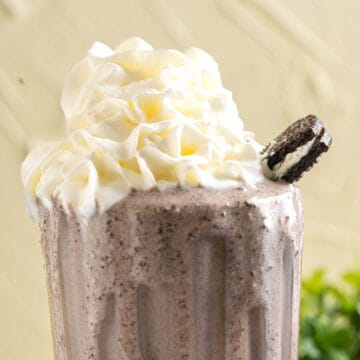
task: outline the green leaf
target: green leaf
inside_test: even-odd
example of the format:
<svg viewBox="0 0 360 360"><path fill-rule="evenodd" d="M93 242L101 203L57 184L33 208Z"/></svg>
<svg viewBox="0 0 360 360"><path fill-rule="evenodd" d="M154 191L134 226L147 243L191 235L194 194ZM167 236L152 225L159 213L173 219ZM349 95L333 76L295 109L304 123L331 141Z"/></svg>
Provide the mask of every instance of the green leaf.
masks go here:
<svg viewBox="0 0 360 360"><path fill-rule="evenodd" d="M301 344L300 342L300 347L299 351L300 355L300 359L321 359L321 352L317 346L313 338L309 337L305 337L307 338L303 338Z"/></svg>
<svg viewBox="0 0 360 360"><path fill-rule="evenodd" d="M360 360L360 268L346 273L341 277L341 281L334 283L327 281L325 270L317 270L309 277L304 279L302 285L302 291L300 321L299 359L304 360L314 360L318 359L331 360Z"/></svg>

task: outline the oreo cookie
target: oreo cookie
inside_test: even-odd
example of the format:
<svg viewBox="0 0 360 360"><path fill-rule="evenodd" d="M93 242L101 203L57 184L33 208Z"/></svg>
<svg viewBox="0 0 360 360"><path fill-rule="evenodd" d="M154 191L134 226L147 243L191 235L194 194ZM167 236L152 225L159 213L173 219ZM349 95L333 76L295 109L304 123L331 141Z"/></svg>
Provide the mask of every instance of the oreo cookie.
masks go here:
<svg viewBox="0 0 360 360"><path fill-rule="evenodd" d="M310 115L298 120L291 125L265 147L261 153L261 161L264 173L269 178L276 181L284 181L290 183L294 182L300 179L306 170L307 172L317 161L320 155L328 150L332 142L332 138L325 128L323 123L316 115Z"/></svg>

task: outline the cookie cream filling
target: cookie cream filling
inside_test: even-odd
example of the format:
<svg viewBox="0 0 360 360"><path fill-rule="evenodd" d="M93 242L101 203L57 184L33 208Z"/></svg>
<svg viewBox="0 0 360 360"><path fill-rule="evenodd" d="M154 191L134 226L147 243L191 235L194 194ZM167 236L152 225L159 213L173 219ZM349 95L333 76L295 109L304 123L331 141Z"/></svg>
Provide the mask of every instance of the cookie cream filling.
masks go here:
<svg viewBox="0 0 360 360"><path fill-rule="evenodd" d="M271 171L272 175L273 178L280 179L284 176L287 171L300 161L303 157L307 155L309 151L312 147L316 139L316 137L315 136L312 140L303 145L299 147L293 152L287 154L283 161L275 165Z"/></svg>

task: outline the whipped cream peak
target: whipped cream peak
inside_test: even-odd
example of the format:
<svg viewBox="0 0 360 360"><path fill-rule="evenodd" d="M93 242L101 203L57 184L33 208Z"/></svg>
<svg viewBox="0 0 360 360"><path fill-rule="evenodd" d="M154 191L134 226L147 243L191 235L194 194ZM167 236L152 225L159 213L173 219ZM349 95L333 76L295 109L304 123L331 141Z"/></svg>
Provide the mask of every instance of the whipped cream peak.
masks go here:
<svg viewBox="0 0 360 360"><path fill-rule="evenodd" d="M262 147L254 141L251 133L245 131L231 92L223 87L217 63L208 53L196 48L191 48L183 52L165 49L155 49L142 39L134 37L123 42L115 50L99 42L95 42L88 52L86 57L71 70L64 87L61 99L61 105L66 118L67 138L59 142L41 145L26 158L22 167L22 176L31 213L36 218L36 200L50 207L54 198L61 201L66 209L71 208L85 217L106 209L127 195L131 188L145 190L155 187L163 189L178 185L217 188L233 188L245 183L251 186L264 179L258 155Z"/></svg>

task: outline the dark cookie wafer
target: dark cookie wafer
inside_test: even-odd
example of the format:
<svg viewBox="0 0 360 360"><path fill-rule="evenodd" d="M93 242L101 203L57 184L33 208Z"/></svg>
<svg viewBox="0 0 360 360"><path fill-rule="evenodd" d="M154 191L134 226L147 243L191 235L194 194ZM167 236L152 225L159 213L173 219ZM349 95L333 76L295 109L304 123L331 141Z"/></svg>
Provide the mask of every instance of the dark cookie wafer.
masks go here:
<svg viewBox="0 0 360 360"><path fill-rule="evenodd" d="M291 125L265 147L261 154L262 156L262 164L265 175L273 180L281 180L290 183L296 181L317 162L317 160L321 154L329 149L332 140L331 136L324 127L322 122L316 115L309 115L304 118L298 120Z"/></svg>

